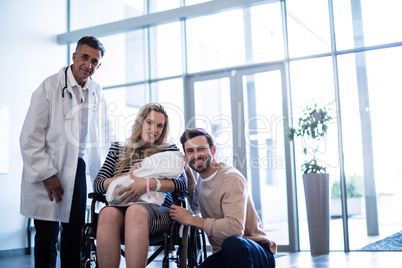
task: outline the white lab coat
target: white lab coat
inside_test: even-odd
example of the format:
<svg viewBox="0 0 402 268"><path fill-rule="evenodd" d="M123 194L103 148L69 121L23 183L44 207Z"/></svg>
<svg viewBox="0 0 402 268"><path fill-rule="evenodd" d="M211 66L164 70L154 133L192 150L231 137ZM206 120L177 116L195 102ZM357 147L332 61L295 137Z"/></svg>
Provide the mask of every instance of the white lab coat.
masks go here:
<svg viewBox="0 0 402 268"><path fill-rule="evenodd" d="M62 222L69 222L69 219L79 152L79 140L74 137L79 137L79 122L75 112L79 109L88 109L88 137L84 159L86 163L87 171L93 181L103 163L109 147L109 138L110 132L103 92L98 84L90 80L88 86L88 104L78 105L73 91L70 86L65 91L64 106L62 100L62 92L65 82L65 66L56 74L45 79L38 89L33 92L30 105L21 131L20 142L23 164L23 169L21 185L21 214L27 217L42 220ZM64 192L61 203L50 201L46 190L43 181L55 174L60 179Z"/></svg>

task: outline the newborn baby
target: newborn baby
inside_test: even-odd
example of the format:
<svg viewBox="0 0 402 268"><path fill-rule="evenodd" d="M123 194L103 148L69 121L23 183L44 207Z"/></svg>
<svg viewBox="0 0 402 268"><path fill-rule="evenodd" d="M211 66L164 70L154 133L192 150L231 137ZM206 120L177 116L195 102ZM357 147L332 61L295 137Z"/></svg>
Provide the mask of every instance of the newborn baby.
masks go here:
<svg viewBox="0 0 402 268"><path fill-rule="evenodd" d="M157 153L143 159L139 168L133 171L134 176L143 178L166 179L175 179L180 175L184 168L185 164L184 158L181 152L177 151L166 151ZM106 198L110 205L115 206L128 206L137 203L145 202L154 204L158 206L162 205L165 199L165 192L150 191L149 195L146 193L139 197L136 202L125 200L121 201L124 194L118 195L119 192L126 187L135 182L131 179L130 175L126 175L115 180L110 184L106 194Z"/></svg>

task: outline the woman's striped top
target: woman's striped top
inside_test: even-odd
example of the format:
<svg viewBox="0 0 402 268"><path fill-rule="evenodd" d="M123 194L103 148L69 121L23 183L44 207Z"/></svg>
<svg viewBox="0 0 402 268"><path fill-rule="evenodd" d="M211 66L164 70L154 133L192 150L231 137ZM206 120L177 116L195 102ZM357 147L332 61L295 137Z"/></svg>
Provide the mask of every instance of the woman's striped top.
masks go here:
<svg viewBox="0 0 402 268"><path fill-rule="evenodd" d="M105 161L94 182L94 190L96 193L100 193L104 194L107 191L104 186L104 181L109 178L116 177L118 169L116 165L119 158L123 149L123 144L116 142L112 143ZM184 171L177 179L171 180L174 184L174 190L186 190L187 184L186 186L187 181ZM166 193L165 201L162 206L170 207L172 205L173 201L170 193ZM133 164L137 162L142 161L143 157L132 161L131 165L124 168L122 174L128 173ZM172 145L161 151L178 151L178 149L173 143Z"/></svg>

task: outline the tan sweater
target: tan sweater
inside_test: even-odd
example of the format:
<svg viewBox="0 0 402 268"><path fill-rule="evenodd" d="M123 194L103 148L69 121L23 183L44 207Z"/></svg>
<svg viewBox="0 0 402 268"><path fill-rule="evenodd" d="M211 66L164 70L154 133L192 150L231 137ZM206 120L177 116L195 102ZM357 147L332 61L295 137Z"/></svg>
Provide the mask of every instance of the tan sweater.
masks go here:
<svg viewBox="0 0 402 268"><path fill-rule="evenodd" d="M203 179L198 177L196 189L190 189L190 206L194 213L200 213L204 219L205 217L204 230L208 237L214 253L220 250L222 244L225 239L231 236L235 236L247 238L258 242L267 241L270 245L270 249L275 254L277 250L276 243L269 240L266 234L262 229L261 225L261 221L255 209L254 204L248 190L247 182L241 173L235 168L224 163L219 163L220 167L212 178Z"/></svg>

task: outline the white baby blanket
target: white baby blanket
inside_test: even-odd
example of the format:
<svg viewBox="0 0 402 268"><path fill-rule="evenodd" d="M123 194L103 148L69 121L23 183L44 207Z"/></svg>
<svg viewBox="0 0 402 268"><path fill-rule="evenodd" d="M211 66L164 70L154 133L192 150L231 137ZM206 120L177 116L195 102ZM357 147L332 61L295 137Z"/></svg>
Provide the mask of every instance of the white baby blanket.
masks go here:
<svg viewBox="0 0 402 268"><path fill-rule="evenodd" d="M185 163L184 157L180 151L166 151L164 152L157 153L143 159L141 167L133 171L133 176L144 178L153 178L160 179L158 178L176 179L184 169ZM124 195L117 195L120 191L134 182L129 175L118 178L110 184L106 194L106 198L110 205L115 206L128 206L139 202L142 203L151 203L159 206L163 204L165 197L165 193L153 191L150 192L150 199L146 193L136 200L136 202L126 200L122 201L121 200Z"/></svg>

